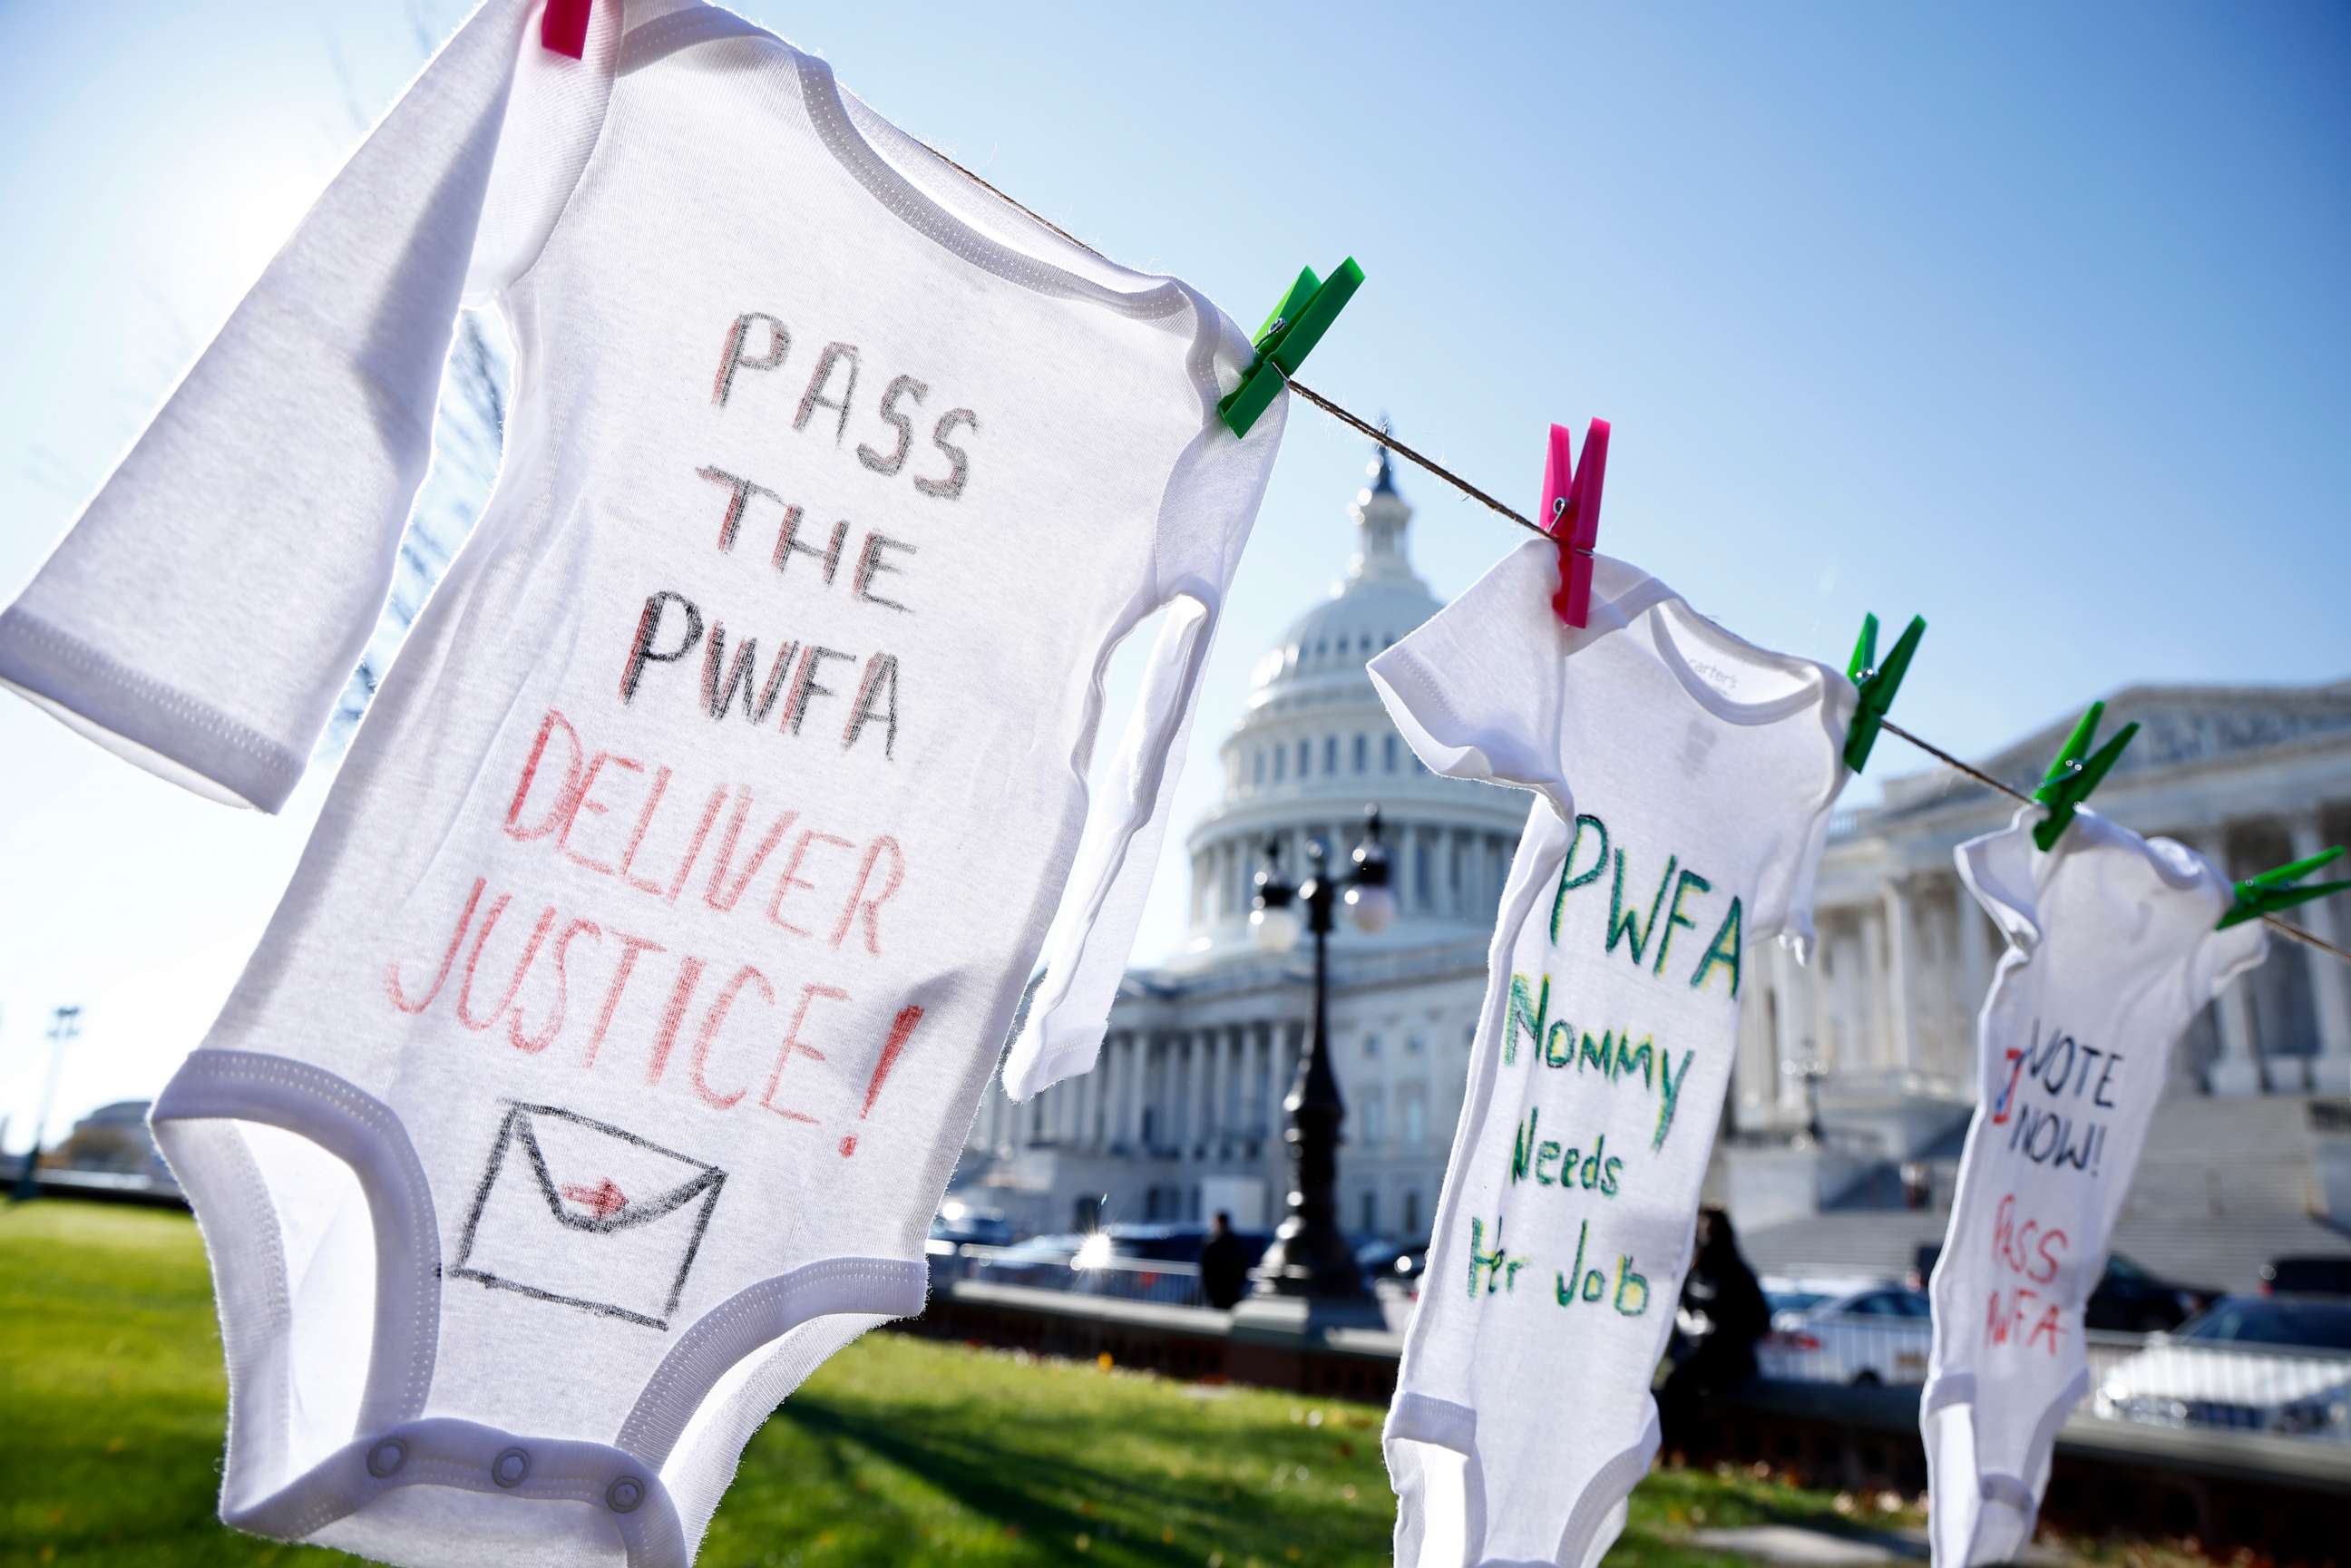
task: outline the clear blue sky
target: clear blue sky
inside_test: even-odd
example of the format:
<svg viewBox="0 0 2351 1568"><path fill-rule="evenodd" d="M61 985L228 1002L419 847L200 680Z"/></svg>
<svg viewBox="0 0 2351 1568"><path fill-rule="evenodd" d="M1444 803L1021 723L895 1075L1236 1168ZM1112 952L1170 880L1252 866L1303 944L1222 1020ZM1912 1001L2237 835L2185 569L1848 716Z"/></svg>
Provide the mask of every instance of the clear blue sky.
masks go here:
<svg viewBox="0 0 2351 1568"><path fill-rule="evenodd" d="M1356 255L1370 281L1309 366L1307 380L1523 507L1533 502L1547 422L1615 421L1603 539L1756 641L1840 660L1864 610L1934 623L1898 711L1949 746L1982 751L2130 681L2306 682L2351 674L2351 8L2313 4L1489 7L1468 18L1401 4L1353 10L1199 5L1149 21L1120 6L789 7L751 2L746 12L821 54L874 106L1129 265L1178 271L1251 324L1295 267ZM124 0L0 7L0 597L11 595L355 139L423 58L402 6L209 0L201 17ZM0 1108L24 1143L52 1004L87 1007L51 1124L107 1098L151 1093L207 1023L273 903L318 804L318 779L278 821L204 804L106 757L17 701L0 699ZM1211 798L1213 746L1239 711L1250 663L1339 569L1360 441L1300 405L1213 662L1178 825ZM1417 562L1441 593L1458 591L1517 536L1407 469ZM1184 877L1170 856L1144 951L1177 936ZM426 29L453 26L460 6L423 0ZM1877 768L1913 766L1889 741Z"/></svg>

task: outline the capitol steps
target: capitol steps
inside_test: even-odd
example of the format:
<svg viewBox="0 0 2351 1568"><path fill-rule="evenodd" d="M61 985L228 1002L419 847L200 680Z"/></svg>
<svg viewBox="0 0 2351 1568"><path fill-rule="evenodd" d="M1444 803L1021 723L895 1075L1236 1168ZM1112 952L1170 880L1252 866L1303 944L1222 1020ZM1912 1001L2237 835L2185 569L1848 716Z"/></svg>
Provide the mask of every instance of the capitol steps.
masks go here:
<svg viewBox="0 0 2351 1568"><path fill-rule="evenodd" d="M2163 1277L2189 1286L2235 1291L2256 1290L2262 1263L2288 1253L2351 1255L2351 1233L2319 1216L2319 1119L2327 1103L2294 1095L2233 1099L2184 1096L2165 1102L2158 1110L2114 1236L2114 1249ZM1928 1207L1904 1208L1898 1164L1886 1161L1865 1175L1838 1203L1821 1214L1742 1231L1742 1243L1760 1273L1902 1277L1913 1267L1920 1247L1940 1245L1958 1177L1957 1137L1925 1159L1932 1183Z"/></svg>

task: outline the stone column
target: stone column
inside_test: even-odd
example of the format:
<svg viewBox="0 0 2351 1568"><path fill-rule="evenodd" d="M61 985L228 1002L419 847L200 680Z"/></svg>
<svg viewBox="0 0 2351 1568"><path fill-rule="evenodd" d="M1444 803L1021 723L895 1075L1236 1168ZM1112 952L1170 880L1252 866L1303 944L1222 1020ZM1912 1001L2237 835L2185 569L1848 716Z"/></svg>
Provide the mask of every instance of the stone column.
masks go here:
<svg viewBox="0 0 2351 1568"><path fill-rule="evenodd" d="M1142 1119L1148 1094L1148 1078L1151 1063L1151 1040L1148 1034L1138 1031L1130 1035L1127 1045L1130 1071L1127 1077L1123 1119L1123 1139L1131 1149L1140 1149L1142 1145Z"/></svg>
<svg viewBox="0 0 2351 1568"><path fill-rule="evenodd" d="M1096 1116L1089 1129L1092 1147L1106 1151L1118 1136L1118 1123L1124 1072L1122 1033L1115 1031L1106 1034L1092 1076L1100 1080L1095 1092Z"/></svg>
<svg viewBox="0 0 2351 1568"><path fill-rule="evenodd" d="M1220 1030L1225 1052L1225 1090L1223 1093L1223 1114L1217 1117L1217 1129L1227 1138L1238 1138L1249 1129L1249 1043L1244 1028L1235 1022Z"/></svg>
<svg viewBox="0 0 2351 1568"><path fill-rule="evenodd" d="M1892 1065L1886 999L1886 984L1883 958L1883 936L1886 914L1883 903L1863 907L1860 920L1861 980L1856 1035L1861 1043L1855 1056L1878 1068Z"/></svg>
<svg viewBox="0 0 2351 1568"><path fill-rule="evenodd" d="M1870 1051L1871 1033L1866 1023L1869 982L1865 922L1860 910L1852 914L1849 930L1838 944L1837 974L1830 999L1836 1042L1833 1064L1841 1073L1865 1075L1873 1064Z"/></svg>
<svg viewBox="0 0 2351 1568"><path fill-rule="evenodd" d="M1778 1079L1771 1095L1782 1117L1792 1114L1800 1121L1805 1113L1801 1069L1807 1051L1804 1037L1813 1010L1812 977L1785 944L1775 942L1771 945L1775 1035L1773 1042L1774 1070Z"/></svg>
<svg viewBox="0 0 2351 1568"><path fill-rule="evenodd" d="M1085 1095L1091 1073L1065 1081L1050 1092L1057 1098L1056 1121L1056 1142L1062 1147L1074 1150L1082 1146Z"/></svg>
<svg viewBox="0 0 2351 1568"><path fill-rule="evenodd" d="M1213 1031L1202 1030L1196 1033L1195 1040L1200 1071L1196 1096L1197 1131L1193 1143L1205 1146L1212 1143L1218 1131L1216 1118L1217 1091L1219 1075L1217 1064L1218 1042Z"/></svg>
<svg viewBox="0 0 2351 1568"><path fill-rule="evenodd" d="M1187 1145L1191 1134L1190 1086L1193 1082L1190 1038L1180 1031L1169 1037L1162 1048L1166 1080L1162 1103L1165 1143L1179 1150Z"/></svg>
<svg viewBox="0 0 2351 1568"><path fill-rule="evenodd" d="M1103 1091L1102 1145L1105 1152L1124 1140L1123 1121L1125 1112L1130 1068L1126 1047L1129 1036L1124 1030L1112 1033L1105 1040L1102 1066L1096 1071L1108 1072Z"/></svg>
<svg viewBox="0 0 2351 1568"><path fill-rule="evenodd" d="M1279 1145L1281 1124L1280 1101L1287 1089L1280 1077L1280 1051L1277 1037L1277 1024L1268 1019L1253 1026L1260 1058L1259 1066L1260 1094L1256 1129L1262 1154L1269 1144Z"/></svg>
<svg viewBox="0 0 2351 1568"><path fill-rule="evenodd" d="M2317 1033L2316 1051L2311 1061L2312 1087L2317 1092L2340 1095L2351 1092L2351 967L2323 953L2304 952L2304 969L2313 990L2314 1014ZM2296 907L2289 916L2322 939L2342 946L2346 937L2346 924L2336 900L2318 899ZM2290 858L2297 861L2318 853L2327 847L2317 811L2312 811L2289 821ZM2339 866L2327 868L2321 876L2339 875Z"/></svg>
<svg viewBox="0 0 2351 1568"><path fill-rule="evenodd" d="M1134 1111L1133 1121L1134 1141L1138 1149L1148 1151L1155 1142L1165 1145L1167 1069L1164 1036L1151 1034L1137 1037L1137 1066ZM1155 1116L1154 1138L1146 1139L1144 1132L1145 1116Z"/></svg>
<svg viewBox="0 0 2351 1568"><path fill-rule="evenodd" d="M1800 1019L1805 1037L1801 1055L1825 1061L1831 1051L1831 1025L1835 1005L1835 979L1826 972L1834 936L1835 912L1826 907L1815 910L1815 938L1805 972L1804 990L1810 1000L1810 1011ZM1802 1100L1801 1090L1796 1098Z"/></svg>
<svg viewBox="0 0 2351 1568"><path fill-rule="evenodd" d="M1906 1074L1918 1069L1915 1031L1911 1016L1916 980L1912 972L1917 949L1917 936L1909 890L1905 881L1898 878L1888 882L1882 897L1886 938L1886 988L1889 1054L1895 1066Z"/></svg>
<svg viewBox="0 0 2351 1568"><path fill-rule="evenodd" d="M2256 1053L2255 1032L2249 985L2250 976L2241 976L2222 990L2214 1002L2219 1049L2210 1071L2210 1088L2214 1095L2239 1096L2262 1093L2265 1086L2262 1062ZM2222 825L2192 836L2191 844L2225 876L2232 875L2228 852L2226 826Z"/></svg>

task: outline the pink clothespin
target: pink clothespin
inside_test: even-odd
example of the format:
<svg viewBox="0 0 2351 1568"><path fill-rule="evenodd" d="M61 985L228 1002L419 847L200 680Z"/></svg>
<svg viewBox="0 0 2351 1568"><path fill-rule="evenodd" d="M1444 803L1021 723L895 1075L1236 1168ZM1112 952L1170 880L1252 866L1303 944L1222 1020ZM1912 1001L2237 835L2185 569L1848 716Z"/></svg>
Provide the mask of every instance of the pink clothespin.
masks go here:
<svg viewBox="0 0 2351 1568"><path fill-rule="evenodd" d="M1552 602L1563 623L1580 630L1587 625L1593 569L1610 431L1606 419L1591 420L1580 469L1573 462L1572 431L1554 423L1550 433L1543 485L1544 501L1539 518L1556 540L1559 551L1561 585Z"/></svg>
<svg viewBox="0 0 2351 1568"><path fill-rule="evenodd" d="M542 19L541 42L544 48L578 59L582 58L592 0L548 0Z"/></svg>

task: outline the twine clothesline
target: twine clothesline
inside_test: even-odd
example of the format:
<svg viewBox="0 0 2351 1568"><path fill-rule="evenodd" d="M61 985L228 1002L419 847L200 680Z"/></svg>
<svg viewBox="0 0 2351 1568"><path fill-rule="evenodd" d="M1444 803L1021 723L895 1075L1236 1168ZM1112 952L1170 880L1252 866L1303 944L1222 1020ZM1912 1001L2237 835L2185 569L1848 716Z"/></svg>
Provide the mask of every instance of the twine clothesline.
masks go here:
<svg viewBox="0 0 2351 1568"><path fill-rule="evenodd" d="M1546 528L1481 488L1295 379L1287 376L1288 390L1332 417L1520 528L1545 538L1552 537ZM1887 719L1881 728L1975 782L2022 804L2033 804L2032 797ZM1073 246L1107 263L1107 255L1026 205L967 167L927 143L922 143L931 154L991 194ZM2277 933L2350 964L2351 951L2325 940L2313 932L2272 915L2262 915L2261 923Z"/></svg>

